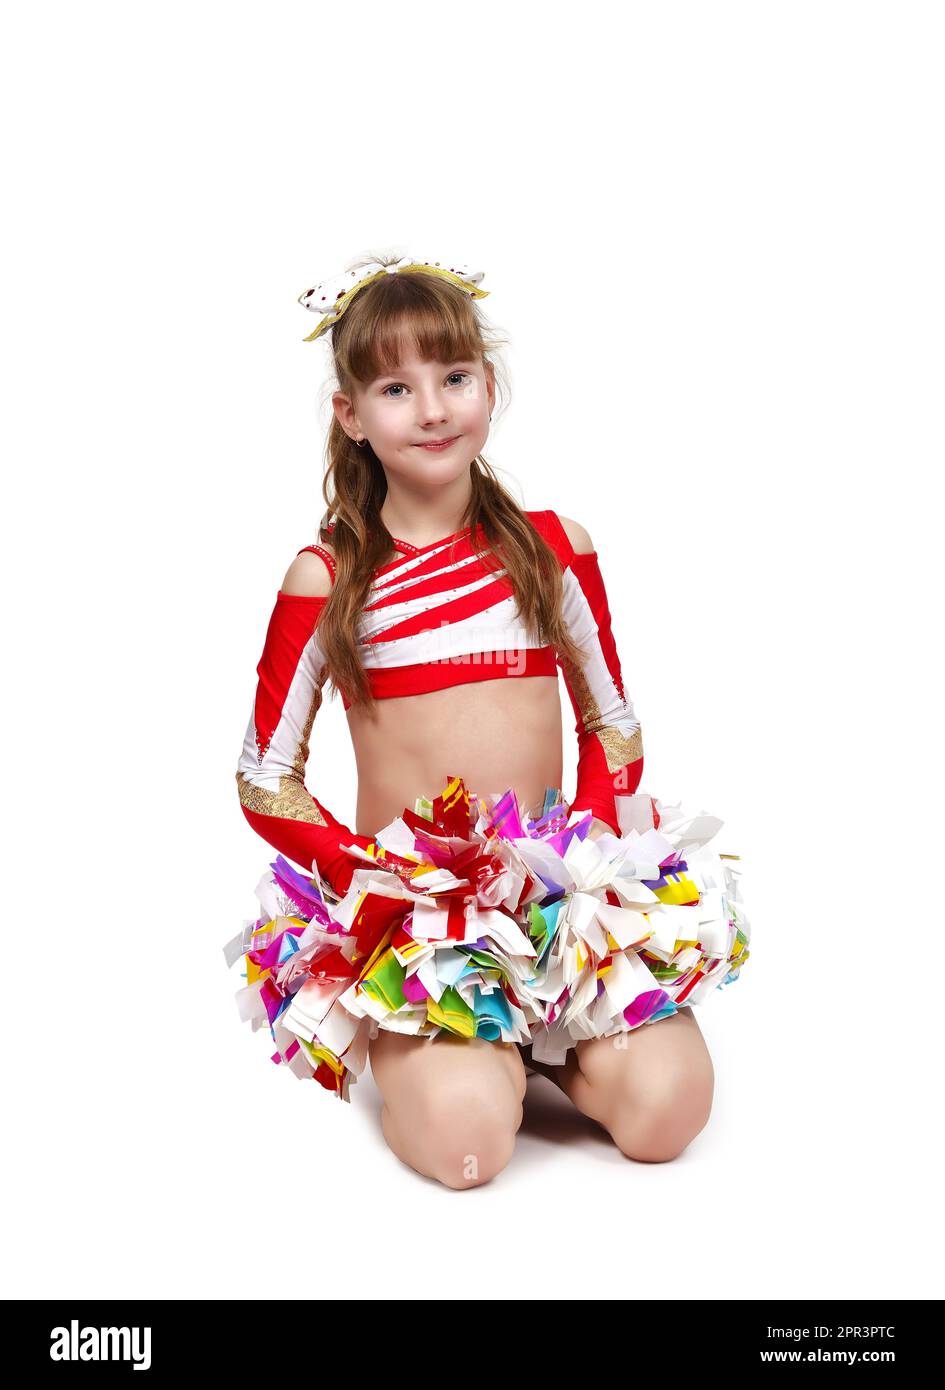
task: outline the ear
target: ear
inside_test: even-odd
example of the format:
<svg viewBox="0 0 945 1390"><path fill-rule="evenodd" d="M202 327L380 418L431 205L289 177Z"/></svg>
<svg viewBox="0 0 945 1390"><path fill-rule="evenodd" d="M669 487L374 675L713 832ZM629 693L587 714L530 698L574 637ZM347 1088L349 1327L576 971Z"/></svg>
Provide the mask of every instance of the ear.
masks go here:
<svg viewBox="0 0 945 1390"><path fill-rule="evenodd" d="M491 361L485 360L484 365L487 391L489 403L490 415L494 408L496 399L495 376L495 370L494 365Z"/></svg>
<svg viewBox="0 0 945 1390"><path fill-rule="evenodd" d="M352 437L362 432L358 423L355 407L349 396L337 390L332 396L331 400L335 415L342 427Z"/></svg>

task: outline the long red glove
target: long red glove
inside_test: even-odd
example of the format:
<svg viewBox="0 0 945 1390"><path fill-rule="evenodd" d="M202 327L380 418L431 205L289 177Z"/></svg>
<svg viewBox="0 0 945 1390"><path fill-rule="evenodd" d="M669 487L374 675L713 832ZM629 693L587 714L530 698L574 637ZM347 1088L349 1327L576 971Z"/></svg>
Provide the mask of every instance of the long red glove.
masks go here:
<svg viewBox="0 0 945 1390"><path fill-rule="evenodd" d="M280 589L270 621L264 648L257 670L258 684L237 773L240 800L245 817L254 830L278 851L310 873L314 862L321 877L342 897L359 862L343 852L342 845L357 844L366 850L374 841L353 832L339 821L305 788L304 776L309 753L308 743L314 719L321 704L324 660L316 628L327 598L284 594Z"/></svg>
<svg viewBox="0 0 945 1390"><path fill-rule="evenodd" d="M590 812L620 834L615 798L619 794L631 794L638 789L643 773L642 731L631 701L626 697L618 654L613 637L610 612L597 552L576 553L557 515L552 510L532 515L543 519L539 529L558 555L563 571L563 617L573 641L588 654L579 668L558 659L576 718L578 753L577 790L570 809Z"/></svg>

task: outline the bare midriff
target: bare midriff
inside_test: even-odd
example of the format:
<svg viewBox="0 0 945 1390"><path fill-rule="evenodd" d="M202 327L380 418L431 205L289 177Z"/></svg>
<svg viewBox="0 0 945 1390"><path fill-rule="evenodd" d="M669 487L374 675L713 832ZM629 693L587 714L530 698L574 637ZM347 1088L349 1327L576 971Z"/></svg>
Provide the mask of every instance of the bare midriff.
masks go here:
<svg viewBox="0 0 945 1390"><path fill-rule="evenodd" d="M421 797L441 794L449 776L461 776L468 790L480 794L500 794L511 788L518 792L523 811L537 816L547 787L560 788L562 775L562 725L558 678L550 676L509 676L477 681L417 695L376 700L370 718L361 704L355 703L346 712L359 775L355 832L372 837Z"/></svg>

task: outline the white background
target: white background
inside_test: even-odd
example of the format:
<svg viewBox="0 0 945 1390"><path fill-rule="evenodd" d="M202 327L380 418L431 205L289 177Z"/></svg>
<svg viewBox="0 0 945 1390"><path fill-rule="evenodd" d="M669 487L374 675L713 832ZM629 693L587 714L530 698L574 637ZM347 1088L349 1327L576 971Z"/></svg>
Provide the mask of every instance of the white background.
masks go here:
<svg viewBox="0 0 945 1390"><path fill-rule="evenodd" d="M931 3L758 3L586 5L180 4L33 4L8 13L3 28L3 270L5 729L4 1295L8 1297L473 1297L525 1293L595 1298L941 1297L941 686L938 680L943 371L942 8ZM526 508L552 508L586 525L601 556L625 678L646 735L646 790L708 808L726 820L718 847L743 854L752 961L698 1013L717 1071L711 1122L673 1163L628 1161L543 1078L533 1078L513 1163L495 1181L461 1194L416 1175L386 1149L369 1070L346 1105L269 1064L268 1038L240 1024L221 947L255 911L254 886L272 856L239 812L234 779L266 624L279 579L320 518L327 358L296 295L361 252L391 245L485 270L483 310L507 337L512 396L485 451ZM351 824L355 766L338 698L324 707L314 733L308 785ZM567 704L567 794L577 762Z"/></svg>

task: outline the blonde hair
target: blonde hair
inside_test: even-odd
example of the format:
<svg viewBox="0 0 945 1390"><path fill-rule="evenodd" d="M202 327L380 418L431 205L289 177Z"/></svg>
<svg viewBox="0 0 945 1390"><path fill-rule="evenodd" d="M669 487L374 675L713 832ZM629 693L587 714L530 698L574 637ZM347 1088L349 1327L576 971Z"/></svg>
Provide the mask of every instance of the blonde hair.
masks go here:
<svg viewBox="0 0 945 1390"><path fill-rule="evenodd" d="M490 357L504 340L490 333L473 298L439 275L385 274L360 291L330 331L331 351L339 391L351 396L355 385L365 388L380 375L394 372L411 342L421 359L446 362ZM318 626L327 673L336 689L342 689L350 702L361 701L370 709L373 701L357 647L357 626L376 571L397 553L379 513L388 492L384 470L368 441L360 448L333 415L326 444L326 467L322 490L327 509L319 533L319 542L330 546L336 561L336 577ZM562 583L559 562L553 550L539 534L481 453L470 463L471 498L458 530L472 529L471 541L488 569L506 568L505 578L515 593L520 619L541 645L554 645L563 661L580 664L581 655L568 634L561 612ZM389 265L399 257L371 256L345 267L352 270L371 261ZM478 551L476 528L481 527L487 549Z"/></svg>

